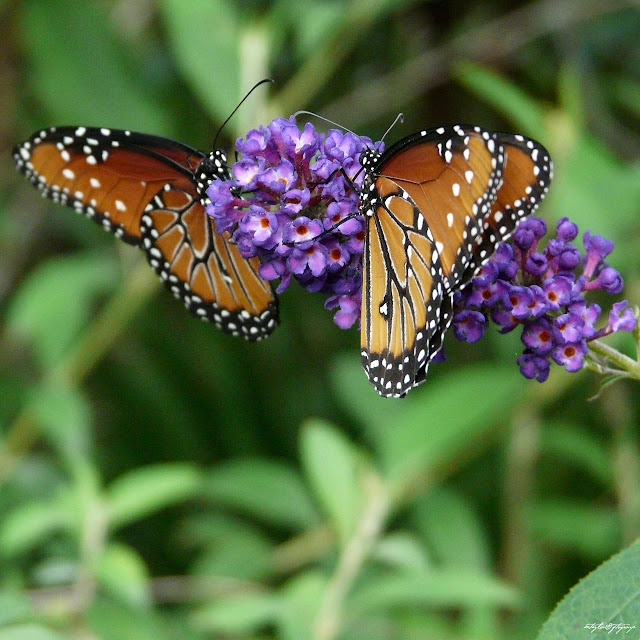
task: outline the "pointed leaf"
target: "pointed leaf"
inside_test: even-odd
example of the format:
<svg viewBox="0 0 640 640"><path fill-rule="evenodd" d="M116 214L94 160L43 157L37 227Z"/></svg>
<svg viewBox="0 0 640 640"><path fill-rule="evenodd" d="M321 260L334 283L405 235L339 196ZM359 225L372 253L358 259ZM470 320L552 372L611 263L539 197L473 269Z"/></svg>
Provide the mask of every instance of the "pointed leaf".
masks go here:
<svg viewBox="0 0 640 640"><path fill-rule="evenodd" d="M491 566L492 552L487 534L478 515L464 497L452 489L436 489L417 501L412 510L415 515L415 520L433 554L435 562L440 566L466 568L476 568L488 570Z"/></svg>
<svg viewBox="0 0 640 640"><path fill-rule="evenodd" d="M425 571L428 567L429 563L426 552L418 539L410 533L406 531L398 531L389 534L379 541L373 551L372 558L389 566L398 568L402 568Z"/></svg>
<svg viewBox="0 0 640 640"><path fill-rule="evenodd" d="M461 570L431 570L423 572L411 571L396 572L385 576L377 576L354 591L352 598L352 607L360 613L375 612L381 608L418 606L466 608L482 604L490 604L502 607L515 607L518 603L518 595L514 588L491 576L471 571Z"/></svg>
<svg viewBox="0 0 640 640"><path fill-rule="evenodd" d="M570 464L590 475L595 480L601 483L604 488L609 488L613 486L613 471L611 461L611 455L606 444L595 434L584 429L582 425L577 424L551 423L547 422L541 433L540 449L543 456L550 459L553 464L565 465Z"/></svg>
<svg viewBox="0 0 640 640"><path fill-rule="evenodd" d="M235 635L246 634L257 631L267 625L273 624L277 618L281 605L279 597L271 594L249 594L219 600L214 604L204 608L194 614L195 624L204 631L210 633Z"/></svg>
<svg viewBox="0 0 640 640"><path fill-rule="evenodd" d="M327 586L327 576L318 570L310 570L298 574L286 583L280 591L282 602L279 612L277 627L279 633L278 637L284 640L297 640L308 637Z"/></svg>
<svg viewBox="0 0 640 640"><path fill-rule="evenodd" d="M16 556L36 547L55 532L68 528L74 520L73 514L63 508L63 503L56 501L51 502L32 502L24 504L16 508L2 519L0 526L0 550L4 556Z"/></svg>
<svg viewBox="0 0 640 640"><path fill-rule="evenodd" d="M361 508L361 495L359 485L356 452L352 444L335 428L322 420L309 420L302 428L301 440L302 460L308 478L314 492L326 511L342 543L347 540L353 530Z"/></svg>
<svg viewBox="0 0 640 640"><path fill-rule="evenodd" d="M203 101L211 113L221 121L225 119L240 98L240 58L239 54L240 32L240 23L235 4L219 0L162 0L160 4L171 43L180 68L195 92Z"/></svg>
<svg viewBox="0 0 640 640"><path fill-rule="evenodd" d="M546 131L545 122L545 113L537 101L532 98L521 89L503 77L481 66L467 62L458 65L456 74L460 82L470 90L490 103L493 108L502 113L513 122L517 129L528 135L542 140L545 136Z"/></svg>
<svg viewBox="0 0 640 640"><path fill-rule="evenodd" d="M60 384L48 384L37 389L30 404L32 412L44 434L50 442L69 463L76 467L86 464L87 459L90 455L91 427L91 410L88 402L80 389Z"/></svg>
<svg viewBox="0 0 640 640"><path fill-rule="evenodd" d="M206 491L212 502L235 509L274 525L301 531L309 528L319 522L319 515L301 478L292 467L278 461L255 458L253 459L240 459L219 465L207 476Z"/></svg>
<svg viewBox="0 0 640 640"><path fill-rule="evenodd" d="M52 368L68 350L73 341L90 317L96 297L112 289L118 277L117 263L100 254L84 253L61 258L52 259L40 264L22 284L13 299L8 314L8 327L14 334L33 341L37 356L45 367Z"/></svg>
<svg viewBox="0 0 640 640"><path fill-rule="evenodd" d="M191 573L206 576L223 576L238 580L249 581L258 581L272 576L275 545L261 528L244 521L219 513L194 516L188 521L184 534L190 544L201 550L191 569Z"/></svg>
<svg viewBox="0 0 640 640"><path fill-rule="evenodd" d="M502 424L511 407L516 404L526 388L526 382L513 366L501 368L486 366L467 367L429 381L404 399L379 398L375 393L354 358L339 360L334 367L337 392L342 399L342 405L362 423L373 440L389 480L402 486L412 482L416 475L439 468L448 468L459 460L470 449L478 450L492 431Z"/></svg>
<svg viewBox="0 0 640 640"><path fill-rule="evenodd" d="M28 61L29 73L25 75L30 88L44 105L53 122L89 124L156 131L168 131L171 125L170 119L160 106L148 83L141 81L141 68L135 50L117 36L105 7L96 2L69 2L65 0L28 0L22 4L21 22L16 32L21 35Z"/></svg>
<svg viewBox="0 0 640 640"><path fill-rule="evenodd" d="M532 509L531 516L531 524L537 538L555 546L579 552L589 559L600 560L618 547L620 543L621 534L619 514L615 508L574 502L567 500L557 500L547 499L538 501Z"/></svg>
<svg viewBox="0 0 640 640"><path fill-rule="evenodd" d="M118 598L123 602L135 608L147 607L152 601L150 580L146 565L138 553L130 547L116 543L110 543L100 557L96 569L97 580L110 593Z"/></svg>
<svg viewBox="0 0 640 640"><path fill-rule="evenodd" d="M110 518L110 525L115 528L134 522L164 508L201 495L202 475L195 465L175 463L151 466L132 471L115 480L107 490L106 497Z"/></svg>
<svg viewBox="0 0 640 640"><path fill-rule="evenodd" d="M602 636L607 637L636 637L640 623L640 543L637 542L630 547L614 556L577 584L559 604L541 630L536 640L565 640L569 638ZM596 625L595 629L586 625Z"/></svg>

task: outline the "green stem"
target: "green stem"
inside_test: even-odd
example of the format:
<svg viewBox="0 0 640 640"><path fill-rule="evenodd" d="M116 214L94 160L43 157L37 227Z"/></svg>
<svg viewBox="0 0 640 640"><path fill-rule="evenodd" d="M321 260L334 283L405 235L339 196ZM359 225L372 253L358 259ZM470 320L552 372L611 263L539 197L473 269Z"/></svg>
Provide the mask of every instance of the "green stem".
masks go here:
<svg viewBox="0 0 640 640"><path fill-rule="evenodd" d="M610 362L616 365L617 368L626 373L631 377L640 381L640 363L623 354L599 340L594 340L589 343L589 347L592 352L604 358Z"/></svg>
<svg viewBox="0 0 640 640"><path fill-rule="evenodd" d="M531 559L534 553L534 545L529 522L531 506L533 502L536 482L535 476L539 453L540 426L539 416L536 411L525 410L516 415L512 425L511 436L507 443L504 500L504 518L506 523L502 554L503 560L502 573L507 580L514 583L526 591L531 582Z"/></svg>
<svg viewBox="0 0 640 640"><path fill-rule="evenodd" d="M313 640L334 640L339 634L342 621L342 606L350 589L382 531L390 509L389 496L383 481L379 476L371 473L364 477L366 501L355 531L341 552L335 571L328 584L313 626Z"/></svg>

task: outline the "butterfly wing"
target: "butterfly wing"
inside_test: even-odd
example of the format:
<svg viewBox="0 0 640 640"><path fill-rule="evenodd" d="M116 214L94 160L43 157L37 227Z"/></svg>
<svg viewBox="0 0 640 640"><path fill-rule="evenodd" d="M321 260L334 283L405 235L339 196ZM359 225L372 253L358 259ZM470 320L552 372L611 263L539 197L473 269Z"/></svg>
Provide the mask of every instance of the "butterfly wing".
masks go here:
<svg viewBox="0 0 640 640"><path fill-rule="evenodd" d="M379 177L375 182L378 196L372 204L372 211L367 220L368 225L363 256L363 279L361 325L362 363L371 382L381 396L402 397L416 384L419 372L426 370L431 349L430 342L440 322L451 322L441 318L441 309L444 292L442 264L432 236L419 209L406 192L391 180Z"/></svg>
<svg viewBox="0 0 640 640"><path fill-rule="evenodd" d="M376 168L376 173L390 179L407 192L420 211L434 239L443 266L445 291L453 292L461 285L467 267L473 256L473 249L496 199L504 167L504 152L496 134L476 126L456 125L417 133L400 141L383 154Z"/></svg>
<svg viewBox="0 0 640 640"><path fill-rule="evenodd" d="M143 248L149 262L168 288L196 317L213 322L225 332L254 340L266 337L278 324L277 302L269 284L258 275L258 260L245 260L235 245L215 232L212 221L205 211L205 188L214 179L228 177L228 168L219 160L208 159L202 152L168 139L128 131L81 127L63 127L40 131L14 149L15 164L44 196L75 209L126 242Z"/></svg>
<svg viewBox="0 0 640 640"><path fill-rule="evenodd" d="M473 256L466 268L462 283L469 282L477 273L482 266L493 254L499 244L510 238L521 220L534 214L547 193L553 176L553 165L548 152L539 142L518 134L496 133L497 140L504 150L505 160L502 181L491 209L490 215L483 220L482 230L473 249Z"/></svg>

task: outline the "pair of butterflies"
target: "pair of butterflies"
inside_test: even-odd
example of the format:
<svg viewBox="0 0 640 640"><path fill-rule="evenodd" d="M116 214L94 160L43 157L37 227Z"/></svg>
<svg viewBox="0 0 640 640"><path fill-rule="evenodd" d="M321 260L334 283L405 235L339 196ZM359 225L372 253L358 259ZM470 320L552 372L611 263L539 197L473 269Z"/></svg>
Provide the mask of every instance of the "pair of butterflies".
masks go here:
<svg viewBox="0 0 640 640"><path fill-rule="evenodd" d="M539 143L520 135L490 132L476 126L457 125L427 130L406 137L381 154L371 150L361 156L366 178L360 194L361 212L367 216L363 268L361 327L362 362L368 377L381 396L401 397L425 379L428 363L441 347L444 333L452 321L452 295L472 278L500 244L512 234L520 219L533 213L546 193L553 173L549 154ZM126 242L140 247L169 290L197 317L215 323L222 331L254 341L268 336L278 324L278 303L270 284L259 276L257 258L246 260L228 238L218 234L205 210L208 200L206 190L213 180L231 177L225 154L217 149L207 154L170 139L127 131L87 127L64 127L41 130L13 150L17 168L46 196L85 215Z"/></svg>

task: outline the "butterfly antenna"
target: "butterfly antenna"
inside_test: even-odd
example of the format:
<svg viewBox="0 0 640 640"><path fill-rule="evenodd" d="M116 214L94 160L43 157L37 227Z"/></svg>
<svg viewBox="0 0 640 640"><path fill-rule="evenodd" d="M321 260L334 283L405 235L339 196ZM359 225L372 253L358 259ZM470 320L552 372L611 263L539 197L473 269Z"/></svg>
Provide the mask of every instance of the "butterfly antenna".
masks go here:
<svg viewBox="0 0 640 640"><path fill-rule="evenodd" d="M266 78L256 83L247 93L238 104L227 118L222 124L218 130L214 139L213 145L213 149L216 149L217 140L222 130L235 114L241 106L254 91L257 88L261 85L268 82L273 83L274 79Z"/></svg>
<svg viewBox="0 0 640 640"><path fill-rule="evenodd" d="M327 118L316 113L304 110L301 110L294 113L293 116L295 119L299 115L304 114L313 116L328 123L338 127L358 137L354 132L344 126L337 123Z"/></svg>
<svg viewBox="0 0 640 640"><path fill-rule="evenodd" d="M398 122L403 123L404 121L404 116L402 112L399 112L392 124L389 127L381 139L383 141L386 137L387 135L393 128Z"/></svg>

